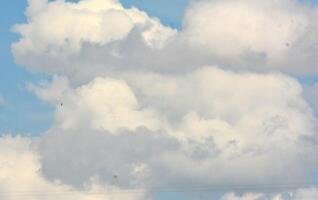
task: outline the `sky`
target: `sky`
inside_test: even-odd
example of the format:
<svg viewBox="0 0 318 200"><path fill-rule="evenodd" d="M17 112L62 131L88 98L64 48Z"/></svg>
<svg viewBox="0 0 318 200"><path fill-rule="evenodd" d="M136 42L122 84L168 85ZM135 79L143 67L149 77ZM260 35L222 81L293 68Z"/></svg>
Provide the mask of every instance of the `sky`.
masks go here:
<svg viewBox="0 0 318 200"><path fill-rule="evenodd" d="M108 199L131 200L210 199L233 200L309 200L318 198L317 177L318 162L317 158L318 74L318 24L315 20L318 16L317 0L307 1L279 0L275 1L215 0L190 1L186 0L120 0L82 0L78 1L12 0L2 2L0 9L0 143L0 192L0 199L18 200L20 191L27 198L50 200L56 194L72 200L103 200Z"/></svg>
<svg viewBox="0 0 318 200"><path fill-rule="evenodd" d="M19 38L17 35L11 32L12 24L25 22L24 12L27 2L25 1L5 1L1 7L1 45L0 49L1 53L1 60L0 58L1 66L1 95L4 100L4 104L1 108L0 120L1 132L4 133L26 133L33 134L41 132L47 128L51 119L51 109L47 105L43 104L33 95L26 90L25 86L25 82L41 79L44 75L34 74L26 70L19 66L15 65L11 52L11 43Z"/></svg>

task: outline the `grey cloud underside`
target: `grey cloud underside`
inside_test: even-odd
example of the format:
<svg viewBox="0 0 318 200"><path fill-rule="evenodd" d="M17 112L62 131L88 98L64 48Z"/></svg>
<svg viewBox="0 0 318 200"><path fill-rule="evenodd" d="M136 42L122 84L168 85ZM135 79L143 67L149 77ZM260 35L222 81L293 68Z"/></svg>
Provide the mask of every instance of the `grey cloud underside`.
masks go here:
<svg viewBox="0 0 318 200"><path fill-rule="evenodd" d="M311 160L315 156L317 143L313 143L313 138L301 138L294 148L306 147L306 153L297 153L292 155L279 149L280 155L275 152L263 152L256 147L251 147L238 156L223 161L222 150L215 145L213 138L209 138L202 142L190 141L186 150L181 148L181 144L173 138L161 133L152 133L142 127L133 132L123 131L116 136L105 133L89 131L89 134L80 131L63 133L53 132L49 133L41 139L39 149L43 175L50 180L72 185L77 188L84 188L95 178L103 184L113 185L125 189L154 188L174 189L187 188L210 188L225 187L242 188L241 191L248 191L252 184L262 192L265 186L267 190L276 190L275 186L287 186L292 188L308 183L303 177L312 176L310 172L315 168L317 160ZM264 162L264 156L266 161L270 159L272 163L266 167ZM294 175L289 177L289 173Z"/></svg>
<svg viewBox="0 0 318 200"><path fill-rule="evenodd" d="M17 62L24 66L28 66L35 71L46 72L50 74L56 74L65 75L69 77L78 84L92 79L97 76L111 76L115 74L119 74L129 72L155 72L167 74L175 74L184 73L195 70L201 66L223 62L222 66L228 66L225 60L218 62L216 57L203 52L199 50L195 50L186 45L179 39L171 42L161 49L154 49L146 45L141 36L140 32L137 28L130 32L128 36L124 40L112 42L108 44L102 45L87 43L83 42L80 52L66 57L59 55L54 56L48 53L36 55L31 53L23 55L15 54Z"/></svg>
<svg viewBox="0 0 318 200"><path fill-rule="evenodd" d="M57 74L69 76L75 83L82 83L92 79L96 76L107 76L115 74L135 71L144 72L146 71L151 72L167 74L178 74L186 73L207 65L218 65L225 69L231 69L237 71L246 71L265 72L274 70L278 70L292 74L308 74L317 73L317 57L318 47L314 46L304 47L289 47L294 48L286 60L274 64L270 64L266 52L258 52L251 50L243 51L240 56L231 58L214 55L203 49L196 49L187 44L182 38L173 38L167 45L160 49L153 49L145 44L137 30L133 30L124 40L103 45L99 45L87 43L82 44L81 51L73 55L66 56L56 55L50 55L49 53L35 54L31 52L24 55L19 55L19 53L15 53L16 61L19 64L25 66L37 72L43 72L51 74Z"/></svg>
<svg viewBox="0 0 318 200"><path fill-rule="evenodd" d="M39 150L43 167L42 169L45 176L52 180L58 179L68 184L72 184L78 187L83 187L83 184L89 183L90 179L95 176L103 182L127 188L142 187L147 187L150 183L150 176L153 172L151 167L160 157L175 151L180 148L180 144L176 139L169 137L163 133L155 133L141 127L132 132L128 130L119 131L118 135L113 135L106 132L101 132L89 130L78 130L71 132L65 132L62 130L53 130L41 138ZM137 171L139 166L141 171Z"/></svg>

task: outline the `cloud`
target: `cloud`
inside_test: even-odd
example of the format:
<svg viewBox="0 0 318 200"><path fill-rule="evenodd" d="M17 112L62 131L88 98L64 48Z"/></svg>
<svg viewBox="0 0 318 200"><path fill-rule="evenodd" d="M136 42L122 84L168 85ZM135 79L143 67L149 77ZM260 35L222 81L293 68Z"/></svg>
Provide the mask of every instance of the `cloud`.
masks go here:
<svg viewBox="0 0 318 200"><path fill-rule="evenodd" d="M141 33L146 43L150 46L154 47L162 42L171 35L173 35L174 31L161 25L158 19L149 17L145 12L140 11L136 8L126 9L116 0L108 0L104 1L96 0L84 0L77 3L73 3L60 1L48 2L44 0L40 1L30 0L27 12L27 16L30 20L29 24L16 25L15 30L25 37L16 44L18 49L42 51L51 51L48 53L56 54L55 50L66 50L61 53L67 54L68 53L72 54L80 50L82 44L86 42L101 45L124 39L134 27L139 27ZM44 24L53 20L51 26L44 26ZM54 49L54 46L61 48L59 49ZM39 42L33 39L41 39ZM41 4L41 9L39 5L39 1Z"/></svg>
<svg viewBox="0 0 318 200"><path fill-rule="evenodd" d="M315 158L316 122L311 109L302 96L302 88L297 81L290 77L280 74L236 73L213 67L208 67L178 77L155 74L126 74L122 80L99 77L84 85L75 88L69 87L63 95L63 105L56 104L55 122L50 130L41 139L39 151L42 158L44 174L53 180L57 179L69 184L80 187L95 176L107 183L111 180L111 175L120 171L120 175L126 184L132 186L158 186L171 187L185 184L189 186L200 185L212 186L226 184L253 184L305 182L314 170L317 163ZM56 94L50 91L57 87L48 85L34 89L45 100L45 91L50 94ZM146 172L144 181L133 177L133 172L137 165ZM147 154L136 152L136 148ZM64 166L62 170L57 166ZM53 85L58 83L53 80Z"/></svg>
<svg viewBox="0 0 318 200"><path fill-rule="evenodd" d="M257 200L264 199L264 195L260 194L258 194L248 193L241 196L237 196L233 193L230 193L225 195L220 199L223 200Z"/></svg>
<svg viewBox="0 0 318 200"><path fill-rule="evenodd" d="M78 188L83 188L94 177L104 184L127 189L150 188L162 182L163 179L153 180L153 169L152 165L162 156L174 151L179 148L179 144L176 139L169 137L165 134L160 132L153 132L145 128L139 128L133 131L123 130L117 132L116 135L103 131L95 131L88 129L72 131L68 131L57 129L52 130L41 139L39 147L39 152L41 156L41 162L43 165L42 171L47 178L51 180L59 180L67 184L73 185Z"/></svg>
<svg viewBox="0 0 318 200"><path fill-rule="evenodd" d="M316 21L317 9L291 0L265 1L231 0L193 1L186 13L182 29L178 31L162 25L159 20L136 8L125 8L116 0L83 0L76 3L60 1L30 0L26 13L27 23L13 26L21 36L20 40L11 46L16 62L32 70L44 72L52 75L52 80L38 84L31 83L28 88L42 100L56 107L51 128L38 138L2 138L4 146L0 153L13 152L7 159L19 158L11 162L31 166L27 183L19 179L3 187L12 191L15 183L28 188L36 198L36 190L70 191L76 199L97 199L89 195L90 191L106 191L110 188L120 189L143 188L141 196L129 195L123 199L146 199L149 188L193 187L197 186L212 187L223 185L261 185L294 183L301 186L305 185L317 170L317 120L314 115L315 105L307 102L304 94L316 94L312 89L304 88L289 74L316 73ZM307 199L316 192L316 188L293 191L295 196L286 196L283 192L271 195L264 191L257 193L247 193L240 196L233 193L225 194L223 200L248 199ZM0 172L6 174L10 167L3 167ZM12 168L12 174L24 169ZM27 158L20 158L26 154Z"/></svg>
<svg viewBox="0 0 318 200"><path fill-rule="evenodd" d="M50 182L44 179L40 171L41 168L41 164L39 160L39 156L34 150L31 139L28 138L5 136L0 137L0 184L1 192L0 196L1 198L10 200L27 199L31 198L35 200L50 200L58 198L74 200L99 200L112 199L133 200L148 199L146 193L142 191L134 194L130 193L120 193L120 190L114 187L106 187L105 185L101 185L96 181L92 180L91 184L87 186L84 190L78 190L70 186L62 184L58 182Z"/></svg>
<svg viewBox="0 0 318 200"><path fill-rule="evenodd" d="M40 170L42 165L38 155L35 150L37 139L32 139L20 137L2 136L0 139L1 148L0 149L0 182L1 192L0 197L10 200L17 200L23 198L31 198L37 200L49 200L59 198L65 198L73 200L98 200L113 199L130 200L151 199L151 196L144 191L140 190L121 190L117 187L103 184L102 186L97 179L91 179L90 183L80 190L61 183L59 181L51 182L43 178ZM249 193L238 195L231 193L226 194L220 199L225 200L277 200L286 199L293 200L316 199L318 194L316 188L303 188L279 194ZM118 176L119 181L123 181L121 176ZM118 182L113 178L112 176L113 182ZM59 169L59 166L55 169Z"/></svg>
<svg viewBox="0 0 318 200"><path fill-rule="evenodd" d="M14 26L14 30L21 35L20 40L12 45L12 49L17 63L33 70L54 74L62 74L72 77L72 81L84 83L101 74L106 75L133 70L166 73L182 73L195 70L203 65L217 65L223 68L238 70L251 70L260 72L281 71L291 74L306 74L317 73L317 51L316 42L317 26L316 17L318 13L317 8L313 7L291 0L269 1L256 1L238 0L215 1L205 0L192 2L186 12L181 30L177 31L162 25L158 19L149 17L146 13L134 8L125 9L118 1L84 0L74 3L60 1L56 2L37 1L31 0L27 11L28 23ZM51 26L45 26L49 22Z"/></svg>
<svg viewBox="0 0 318 200"><path fill-rule="evenodd" d="M303 189L299 189L295 195L294 199L300 200L305 199L314 199L318 198L318 192L317 188L312 187L312 188Z"/></svg>
<svg viewBox="0 0 318 200"><path fill-rule="evenodd" d="M198 45L206 46L208 50L220 56L228 56L232 58L238 56L246 51L263 53L271 59L283 56L288 50L285 43L293 43L304 32L308 22L305 13L294 13L291 11L300 10L297 6L288 1L272 1L268 2L260 1L246 1L202 1L198 3L193 3L186 16L185 23L185 30L189 36L190 41ZM269 37L270 33L276 37Z"/></svg>
<svg viewBox="0 0 318 200"><path fill-rule="evenodd" d="M299 2L290 0L270 1L227 0L225 1L217 0L213 1L205 0L200 1L194 1L188 10L184 20L184 29L185 39L196 48L215 58L214 59L233 68L247 68L260 71L275 70L280 70L290 73L317 73L317 62L315 53L317 48L315 39L313 38L317 33L317 24L315 19L317 14L317 9L310 7Z"/></svg>
<svg viewBox="0 0 318 200"><path fill-rule="evenodd" d="M149 50L160 49L169 39L175 35L176 31L168 27L163 26L157 18L151 18L146 13L135 8L125 9L117 0L85 0L75 3L60 1L56 1L48 2L45 0L38 1L30 0L27 12L28 23L16 25L12 29L22 35L20 40L12 45L12 49L16 62L33 70L70 75L75 73L81 76L93 73L96 77L97 67L93 65L92 71L86 67L79 70L78 65L73 63L81 57L84 58L83 63L90 63L91 61L88 57L94 60L109 59L109 67L121 61L124 56L122 51L126 52L130 54L138 48ZM105 48L103 55L93 50L97 47L101 47ZM138 54L139 57L144 55Z"/></svg>
<svg viewBox="0 0 318 200"><path fill-rule="evenodd" d="M222 200L312 200L318 198L318 195L317 188L312 187L310 188L304 188L291 191L283 193L273 194L270 195L262 193L246 193L242 195L237 195L233 193L229 193L224 195L221 199Z"/></svg>
<svg viewBox="0 0 318 200"><path fill-rule="evenodd" d="M105 129L105 130L113 132L121 128L135 129L136 128L142 126L152 129L158 129L161 123L160 118L154 110L146 108L140 108L137 101L136 97L128 86L124 81L107 78L97 78L86 85L84 85L73 90L69 88L67 79L61 77L57 77L53 79L52 85L43 85L42 88L38 88L33 85L31 89L35 91L42 99L57 105L56 122L60 126L66 129L78 128L79 125L92 127L93 130ZM75 118L73 115L77 113Z"/></svg>

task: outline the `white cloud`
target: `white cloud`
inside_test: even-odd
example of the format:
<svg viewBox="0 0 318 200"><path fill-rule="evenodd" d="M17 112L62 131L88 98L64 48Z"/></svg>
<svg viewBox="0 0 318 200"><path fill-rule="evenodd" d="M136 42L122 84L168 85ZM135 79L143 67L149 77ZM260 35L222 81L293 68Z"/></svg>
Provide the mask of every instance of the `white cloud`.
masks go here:
<svg viewBox="0 0 318 200"><path fill-rule="evenodd" d="M221 199L222 200L314 200L318 198L318 193L317 188L313 187L309 187L311 188L305 188L293 190L287 192L275 194L255 193L246 193L241 195L237 195L233 193L229 193L224 195Z"/></svg>
<svg viewBox="0 0 318 200"><path fill-rule="evenodd" d="M162 25L160 21L135 8L126 9L116 0L84 0L74 3L62 1L30 0L26 14L28 19L26 24L16 25L14 30L21 34L20 40L11 47L17 62L33 70L43 71L53 75L52 81L29 85L29 89L45 101L55 106L54 121L50 129L39 138L33 141L34 149L29 149L30 140L3 138L4 148L0 150L0 156L12 151L7 162L18 163L17 168L0 167L0 174L21 172L20 163L30 167L25 183L23 176L15 182L7 182L3 187L10 191L17 184L30 189L32 194L39 188L56 191L70 191L81 198L91 198L86 192L92 190L87 185L102 191L107 187L115 188L154 187L238 185L259 185L287 183L306 183L317 168L317 122L312 109L304 98L303 93L317 94L304 89L295 79L282 73L307 73L316 71L316 45L317 24L314 19L317 14L316 8L311 8L291 0L260 1L236 0L194 1L187 11L183 29L178 32ZM260 194L249 193L239 196L233 193L225 194L224 200L286 199L283 194ZM310 199L317 189L304 189L295 192L295 196L286 198ZM143 199L145 194L126 198ZM17 145L5 146L21 140ZM2 175L7 180L8 175Z"/></svg>
<svg viewBox="0 0 318 200"><path fill-rule="evenodd" d="M294 73L317 73L316 58L317 47L315 44L318 42L313 38L317 33L317 23L315 19L318 13L316 8L309 7L297 1L289 0L267 1L258 0L254 1L244 0L203 0L201 1L194 1L188 10L184 22L184 29L185 39L193 46L211 56L218 62L222 62L231 67L248 68L261 71L266 71L269 69L276 69Z"/></svg>
<svg viewBox="0 0 318 200"><path fill-rule="evenodd" d="M262 194L258 194L248 193L241 196L237 196L233 193L230 193L225 195L220 199L223 200L259 200L263 199L264 200L264 196Z"/></svg>
<svg viewBox="0 0 318 200"><path fill-rule="evenodd" d="M195 70L202 65L217 65L223 68L241 70L249 70L265 72L277 70L292 74L304 74L317 73L317 39L318 25L315 19L318 14L317 8L306 5L293 0L264 1L260 0L253 1L241 0L212 1L208 0L194 1L189 7L183 20L183 28L178 32L168 27L163 26L158 19L149 17L146 13L135 8L125 9L118 1L84 0L74 3L60 1L54 2L36 1L32 0L27 11L28 23L14 26L14 30L22 35L19 41L12 46L16 62L33 70L62 74L73 77L71 81L86 82L98 75L135 70L171 73Z"/></svg>
<svg viewBox="0 0 318 200"><path fill-rule="evenodd" d="M63 97L63 106L57 105L54 125L41 148L45 173L69 183L80 185L88 181L89 177L97 174L104 181L108 181L114 162L123 175L127 183L158 185L172 183L179 183L211 185L228 184L240 184L302 182L312 173L317 163L315 156L316 126L312 111L302 96L302 88L296 80L281 74L234 73L213 67L206 67L195 72L177 76L144 73L140 74L133 73L122 76L126 81L107 78L97 78L86 84L75 88L69 87ZM140 164L146 168L147 174L145 180L130 179L134 166ZM153 137L159 138L157 145L159 149L164 149L165 144L173 144L169 152L153 150L148 146ZM38 94L54 93L54 85L36 89ZM72 173L78 169L84 177L74 180ZM146 150L149 156L134 153L137 147ZM117 154L117 148L128 149L122 154ZM61 165L66 165L62 172L56 167ZM54 150L55 144L59 144L60 151ZM77 155L76 151L82 151L83 156ZM74 141L81 146L71 145ZM78 159L82 162L74 166ZM95 156L105 158L99 160ZM97 169L105 169L104 173ZM123 144L118 141L128 141ZM109 145L116 144L116 148ZM116 155L115 159L110 155Z"/></svg>
<svg viewBox="0 0 318 200"><path fill-rule="evenodd" d="M59 198L66 198L72 200L102 200L111 199L130 200L151 199L151 196L142 190L122 190L113 185L100 184L98 179L93 179L81 189L77 189L59 182L60 181L51 182L45 179L40 171L41 167L41 161L34 148L37 146L37 138L31 139L20 137L2 136L0 139L0 181L1 192L0 197L10 200L17 200L22 198L27 199L31 198L35 200L49 200ZM232 193L225 194L221 199L224 200L313 200L317 198L317 188L304 188L290 191L279 194L273 193L268 194L262 193L247 193L240 195ZM123 177L118 176L118 180Z"/></svg>
<svg viewBox="0 0 318 200"><path fill-rule="evenodd" d="M293 196L295 197L292 199L299 200L310 200L317 199L318 197L318 189L313 187L311 188L299 189Z"/></svg>
<svg viewBox="0 0 318 200"><path fill-rule="evenodd" d="M83 0L78 3L73 3L61 1L54 1L49 3L44 0L40 1L30 0L27 12L29 20L28 24L17 25L13 28L23 36L19 42L14 45L14 50L33 51L40 53L58 54L62 49L62 54L74 53L80 51L82 44L86 42L101 45L125 38L133 28L139 26L146 42L150 45L156 45L155 41L162 39L162 43L168 37L173 35L174 31L168 28L163 27L157 19L152 19L145 13L135 8L127 9L123 8L121 4L116 0ZM161 38L156 39L157 35ZM47 26L48 22L51 25Z"/></svg>
<svg viewBox="0 0 318 200"><path fill-rule="evenodd" d="M160 48L166 43L168 39L174 36L176 31L170 28L163 26L158 19L149 17L146 13L135 8L125 9L117 0L83 0L76 3L61 1L57 1L47 2L47 0L30 0L27 12L28 23L24 24L15 25L13 30L22 36L19 41L13 44L12 48L17 62L33 69L43 71L58 72L69 71L66 69L60 69L62 63L66 63L83 52L85 45L104 46L109 48L106 53L114 59L121 57L121 53L117 46L122 42L126 42L134 34L140 41L136 42L145 48L154 49ZM51 61L57 64L51 63Z"/></svg>
<svg viewBox="0 0 318 200"><path fill-rule="evenodd" d="M121 128L125 128L133 130L140 126L146 127L152 130L156 130L162 126L159 116L154 110L147 108L141 108L138 104L137 99L129 87L124 81L107 78L95 78L93 81L74 90L71 89L67 80L65 77L55 77L51 85L45 84L40 87L32 86L31 89L41 98L46 101L55 103L57 105L56 120L56 124L65 129L75 129L79 126L88 126L95 130L103 129L108 131L113 132Z"/></svg>
<svg viewBox="0 0 318 200"><path fill-rule="evenodd" d="M288 1L227 1L202 1L198 3L194 3L192 7L188 12L185 21L185 31L189 36L189 40L196 44L206 46L208 51L210 50L215 53L221 56L232 57L240 56L245 51L250 51L258 53L264 53L271 59L283 56L289 50L285 43L293 43L304 32L308 22L307 16L304 13L292 12L298 9L295 4L288 4ZM270 37L270 35L275 35L275 37Z"/></svg>
<svg viewBox="0 0 318 200"><path fill-rule="evenodd" d="M139 191L134 194L130 193L125 193L112 186L99 185L97 181L92 180L91 184L82 190L78 190L70 186L55 182L50 182L45 179L39 170L41 169L41 165L39 157L32 147L32 140L27 138L4 136L0 138L0 185L1 191L0 198L10 200L28 199L41 200L52 200L57 198L61 199L80 200L102 200L110 199L133 200L146 199L147 195L144 191Z"/></svg>

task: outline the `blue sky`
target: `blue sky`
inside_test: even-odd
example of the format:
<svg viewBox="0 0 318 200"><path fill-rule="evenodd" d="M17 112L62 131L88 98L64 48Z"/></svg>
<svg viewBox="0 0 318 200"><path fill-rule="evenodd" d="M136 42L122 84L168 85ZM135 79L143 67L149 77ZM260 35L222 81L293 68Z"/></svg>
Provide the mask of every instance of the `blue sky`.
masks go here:
<svg viewBox="0 0 318 200"><path fill-rule="evenodd" d="M9 133L13 134L18 133L31 134L43 132L48 127L51 120L51 113L52 109L48 106L42 103L32 94L27 91L25 87L25 84L30 81L37 81L45 76L33 74L20 67L16 66L13 59L10 48L12 42L18 39L18 36L10 31L12 24L20 23L25 21L24 12L27 2L19 0L15 0L11 1L7 1L3 2L0 11L0 25L1 23L0 32L0 66L1 70L0 79L0 94L5 101L0 110L0 133Z"/></svg>
<svg viewBox="0 0 318 200"><path fill-rule="evenodd" d="M22 134L30 134L37 135L46 130L50 125L52 118L53 108L43 103L35 97L32 93L28 92L25 86L28 82L35 82L47 78L42 74L35 74L25 70L24 68L15 65L10 48L11 42L18 40L18 35L9 31L13 24L24 22L25 20L24 12L27 5L26 0L8 0L3 2L0 11L0 66L1 70L0 79L0 99L4 99L4 105L0 106L0 133ZM188 0L151 0L122 0L123 5L126 7L135 6L145 11L151 15L159 17L164 24L177 28L181 28L181 21L184 11L188 4ZM317 81L317 77L313 76L314 77L298 77L305 84L311 84ZM318 0L311 0L310 3L316 3Z"/></svg>

